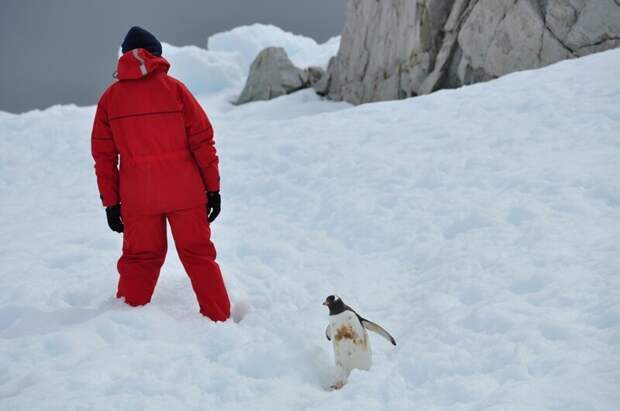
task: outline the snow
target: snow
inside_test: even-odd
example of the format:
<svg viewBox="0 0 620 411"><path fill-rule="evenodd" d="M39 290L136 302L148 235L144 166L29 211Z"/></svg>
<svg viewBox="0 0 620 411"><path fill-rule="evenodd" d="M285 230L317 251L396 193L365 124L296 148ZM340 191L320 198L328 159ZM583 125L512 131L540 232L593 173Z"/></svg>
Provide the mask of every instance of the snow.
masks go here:
<svg viewBox="0 0 620 411"><path fill-rule="evenodd" d="M275 46L284 48L294 64L301 68L316 66L326 68L330 58L336 55L339 47L340 37L335 37L322 44L318 44L311 38L293 34L274 26L257 23L249 26L241 26L226 32L216 34L208 38L208 49L192 46L176 46L162 42L162 55L172 64L169 74L180 79L199 97L242 88L247 77L251 63L261 50L267 47ZM231 95L231 101L236 99Z"/></svg>
<svg viewBox="0 0 620 411"><path fill-rule="evenodd" d="M392 410L615 410L620 399L620 162L620 84L617 80L620 49L515 74L491 82L412 99L359 106L323 101L307 90L266 102L235 106L228 103L238 88L217 87L200 98L215 126L221 160L223 212L212 226L220 263L234 304L234 321L215 324L199 316L190 284L171 246L152 304L132 309L113 298L121 239L107 228L98 197L89 149L93 107L58 106L19 115L0 113L0 196L2 209L0 263L0 409L125 409L320 410L329 409ZM328 313L321 304L327 294L337 294L366 317L384 326L397 339L397 348L371 334L374 363L370 372L355 371L342 391L328 391L333 378L332 347L323 337ZM200 62L206 54L191 48L175 62ZM181 64L177 72L195 80L202 81L198 72Z"/></svg>
<svg viewBox="0 0 620 411"><path fill-rule="evenodd" d="M294 64L301 68L305 68L312 65L326 68L329 58L336 55L340 41L340 37L335 37L322 44L317 44L314 39L284 31L277 26L256 23L252 25L238 27L226 32L211 35L207 41L207 50L212 51L228 52L235 53L241 57L247 70L254 59L263 48L270 47L283 47Z"/></svg>
<svg viewBox="0 0 620 411"><path fill-rule="evenodd" d="M162 47L162 54L171 64L169 74L182 80L198 96L216 93L226 89L238 87L244 83L247 76L247 71L244 67L244 63L239 54L228 52L208 51L195 46L189 46L177 47L163 42Z"/></svg>

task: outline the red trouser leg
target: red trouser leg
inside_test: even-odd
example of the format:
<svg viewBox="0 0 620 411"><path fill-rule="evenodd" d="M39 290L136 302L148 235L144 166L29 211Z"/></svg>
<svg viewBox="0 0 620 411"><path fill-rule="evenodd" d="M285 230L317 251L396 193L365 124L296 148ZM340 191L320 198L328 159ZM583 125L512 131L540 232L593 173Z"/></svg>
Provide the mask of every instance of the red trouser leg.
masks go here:
<svg viewBox="0 0 620 411"><path fill-rule="evenodd" d="M205 207L201 206L196 208L171 212L167 214L175 244L181 261L190 279L200 307L200 312L214 321L224 321L230 317L230 302L219 267L215 260L216 256L216 250L210 239L210 230Z"/></svg>
<svg viewBox="0 0 620 411"><path fill-rule="evenodd" d="M124 228L123 241L123 253L117 265L120 276L117 294L117 298L124 298L126 303L133 306L143 305L150 302L167 250L165 215L140 215L123 217Z"/></svg>

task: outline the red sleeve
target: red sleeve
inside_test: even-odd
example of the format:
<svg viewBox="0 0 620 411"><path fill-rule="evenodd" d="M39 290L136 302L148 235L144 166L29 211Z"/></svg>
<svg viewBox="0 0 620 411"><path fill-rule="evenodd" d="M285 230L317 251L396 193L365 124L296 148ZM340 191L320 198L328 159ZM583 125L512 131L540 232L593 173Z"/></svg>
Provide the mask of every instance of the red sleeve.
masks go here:
<svg viewBox="0 0 620 411"><path fill-rule="evenodd" d="M219 161L215 145L213 128L206 114L198 102L187 88L183 84L179 82L179 87L181 99L183 106L183 113L186 133L189 143L190 149L199 167L203 181L207 191L220 191Z"/></svg>
<svg viewBox="0 0 620 411"><path fill-rule="evenodd" d="M118 160L119 154L113 139L111 129L109 124L104 94L98 104L93 126L91 137L91 150L93 158L95 162L95 171L100 195L103 205L107 207L115 205L120 202L120 197L118 192L119 182Z"/></svg>

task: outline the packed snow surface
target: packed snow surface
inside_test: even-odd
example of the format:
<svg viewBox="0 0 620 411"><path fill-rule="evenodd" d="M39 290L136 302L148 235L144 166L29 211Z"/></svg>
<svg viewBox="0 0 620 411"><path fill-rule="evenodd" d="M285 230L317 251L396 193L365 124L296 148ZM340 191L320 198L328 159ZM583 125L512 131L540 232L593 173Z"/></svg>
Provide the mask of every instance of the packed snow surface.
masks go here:
<svg viewBox="0 0 620 411"><path fill-rule="evenodd" d="M240 88L225 88L200 99L214 123L221 160L223 212L212 227L218 256L234 305L234 321L215 324L200 316L189 281L171 247L153 301L146 307L130 308L114 298L121 238L108 229L95 185L89 139L94 107L59 106L18 115L0 113L0 237L0 410L53 409L113 410L616 410L620 401L620 86L620 49L531 71L512 74L495 81L407 100L358 106L322 101L309 90L270 101L234 106L229 103ZM328 391L333 377L333 350L323 335L329 317L321 303L328 294L338 294L359 313L385 327L398 340L396 348L371 333L375 364L369 372L355 371L341 391Z"/></svg>

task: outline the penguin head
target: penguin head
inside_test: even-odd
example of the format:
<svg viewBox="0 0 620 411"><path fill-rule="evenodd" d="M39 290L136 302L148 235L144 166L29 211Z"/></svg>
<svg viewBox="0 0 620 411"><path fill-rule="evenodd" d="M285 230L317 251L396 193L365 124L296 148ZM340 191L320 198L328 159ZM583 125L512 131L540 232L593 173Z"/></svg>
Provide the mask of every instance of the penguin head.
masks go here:
<svg viewBox="0 0 620 411"><path fill-rule="evenodd" d="M343 311L344 311L345 307L344 303L340 297L335 295L329 295L322 304L328 307L330 311L330 315L339 313Z"/></svg>

